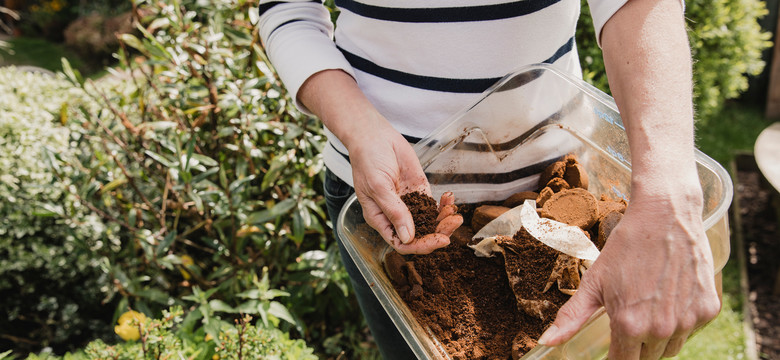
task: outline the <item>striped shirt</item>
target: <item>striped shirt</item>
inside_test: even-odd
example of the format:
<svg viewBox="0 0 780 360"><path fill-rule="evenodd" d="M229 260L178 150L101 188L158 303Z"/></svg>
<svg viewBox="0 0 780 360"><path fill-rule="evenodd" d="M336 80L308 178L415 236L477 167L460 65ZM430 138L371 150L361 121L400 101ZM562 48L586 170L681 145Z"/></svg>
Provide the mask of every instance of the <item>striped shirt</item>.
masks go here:
<svg viewBox="0 0 780 360"><path fill-rule="evenodd" d="M328 69L341 69L351 75L373 105L411 143L417 142L468 105L478 100L483 92L505 75L526 64L548 63L566 73L581 76L574 35L580 8L580 0L335 0L340 12L334 32L328 11L319 1L301 0L273 1L261 0L259 30L269 57L296 104L303 112L310 113L297 99L298 90L307 78L317 72ZM340 178L352 186L352 175L346 147L326 128L328 143L323 153L325 164ZM606 22L627 0L588 0L597 35Z"/></svg>

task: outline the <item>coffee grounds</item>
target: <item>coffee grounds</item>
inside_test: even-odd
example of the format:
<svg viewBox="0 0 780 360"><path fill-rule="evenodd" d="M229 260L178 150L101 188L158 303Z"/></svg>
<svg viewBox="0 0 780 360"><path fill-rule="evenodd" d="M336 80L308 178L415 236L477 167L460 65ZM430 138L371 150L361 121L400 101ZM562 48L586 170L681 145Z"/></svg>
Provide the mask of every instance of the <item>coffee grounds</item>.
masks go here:
<svg viewBox="0 0 780 360"><path fill-rule="evenodd" d="M485 202L476 204L460 204L457 211L464 217L463 236L446 247L427 255L412 256L413 266L422 280L422 285L414 284L414 286L394 284L396 290L420 324L430 330L452 359L517 359L532 349L543 332L554 321L554 313L571 297L561 293L555 285L546 292L542 292L550 276L559 252L535 240L522 229L511 240L501 244L505 249L505 257L483 258L475 257L473 249L466 246L473 234L472 221L474 210L481 205L500 205L502 202ZM413 213L418 235L425 224L435 224L437 209L435 201L423 194L413 193L401 197ZM548 301L554 305L546 312L545 321L527 314L519 308L518 299ZM566 165L576 165L576 159L567 157L555 167L555 163L545 170L548 179L540 182L543 187L552 177L562 177ZM598 226L594 226L591 238L596 239ZM549 188L543 188L549 192L547 199L555 193ZM426 207L428 215L415 215L416 211L423 213ZM544 203L537 199L537 207Z"/></svg>
<svg viewBox="0 0 780 360"><path fill-rule="evenodd" d="M562 293L555 288L542 292L553 269L557 258L560 252L542 243L531 236L524 228L515 234L511 240L500 244L505 250L504 254L509 283L517 299L547 301L555 305L543 311L546 323L551 323L560 307L568 300L569 296Z"/></svg>
<svg viewBox="0 0 780 360"><path fill-rule="evenodd" d="M437 225L438 207L437 203L432 197L420 192L412 192L401 196L402 200L410 211L414 221L415 231L415 238L418 238L428 234L434 233Z"/></svg>
<svg viewBox="0 0 780 360"><path fill-rule="evenodd" d="M528 315L518 309L515 296L508 284L508 280L503 261L500 257L492 258L477 258L471 249L463 245L452 244L427 255L414 257L415 268L423 280L422 293L414 293L407 287L396 287L403 299L422 326L427 326L443 345L446 352L453 359L512 359L512 341L518 333L524 333L536 340L549 324ZM540 287L544 286L547 276L540 276Z"/></svg>

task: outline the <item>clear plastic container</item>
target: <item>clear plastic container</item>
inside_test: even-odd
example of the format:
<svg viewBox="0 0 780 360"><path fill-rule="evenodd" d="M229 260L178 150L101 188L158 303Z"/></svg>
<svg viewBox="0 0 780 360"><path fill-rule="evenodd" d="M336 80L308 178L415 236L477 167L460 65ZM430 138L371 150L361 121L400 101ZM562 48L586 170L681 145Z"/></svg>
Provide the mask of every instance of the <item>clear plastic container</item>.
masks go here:
<svg viewBox="0 0 780 360"><path fill-rule="evenodd" d="M606 194L615 199L622 198L629 199L631 166L627 136L615 103L611 97L579 79L563 73L551 66L542 64L524 67L505 77L484 93L478 102L467 108L414 146L429 179L436 199L445 191L453 191L458 204L503 199L516 192L535 189L538 176L532 175L567 153L575 153L588 171L590 191L597 195ZM399 330L419 359L450 359L428 328L423 328L394 289L383 270L382 259L390 248L377 233L365 224L359 204L353 195L343 208L337 227L348 252ZM730 255L727 210L732 200L733 190L730 176L718 163L697 150L696 155L704 197L703 221L713 254L716 273L721 271ZM521 359L603 359L606 355L610 342L608 317L602 308L569 342L556 347L537 346ZM493 182L489 185L468 184L463 181L486 181Z"/></svg>

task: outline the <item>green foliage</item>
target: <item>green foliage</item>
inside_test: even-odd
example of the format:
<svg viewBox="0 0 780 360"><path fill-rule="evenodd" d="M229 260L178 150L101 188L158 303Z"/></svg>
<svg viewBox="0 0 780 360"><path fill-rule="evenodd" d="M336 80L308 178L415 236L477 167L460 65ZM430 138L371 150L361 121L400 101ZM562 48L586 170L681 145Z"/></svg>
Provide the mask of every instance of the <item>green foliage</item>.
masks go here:
<svg viewBox="0 0 780 360"><path fill-rule="evenodd" d="M255 359L304 360L316 360L312 349L306 346L305 341L290 339L289 335L279 330L252 323L252 317L244 316L234 324L223 324L218 330L217 338L199 332L192 332L184 326L186 316L179 306L162 312L162 317L158 319L147 319L141 323L133 323L139 330L140 338L136 341L128 341L110 345L102 340L96 340L88 344L85 349L59 357L44 353L39 355L30 354L26 360L93 360L98 359L131 360L183 359L196 360L210 360L219 359L232 360ZM2 360L11 353L0 354Z"/></svg>
<svg viewBox="0 0 780 360"><path fill-rule="evenodd" d="M76 114L76 108L94 108L84 93L63 80L20 71L9 67L0 69L0 143L0 221L0 294L0 309L4 310L0 322L0 348L9 348L13 345L28 349L49 346L59 350L77 345L106 332L107 327L99 318L112 314L110 309L101 309L104 289L110 288L111 280L101 269L101 263L91 252L108 239L105 233L109 230L96 215L87 210L68 190L75 185L67 176L78 172L74 168L58 164L58 158L66 158L73 153L69 143L70 129L60 124ZM52 165L62 177L55 176Z"/></svg>
<svg viewBox="0 0 780 360"><path fill-rule="evenodd" d="M20 66L24 65L40 67L55 72L62 70L60 58L65 57L71 61L72 66L81 69L86 69L85 65L75 53L66 49L63 45L54 43L41 38L21 37L15 37L8 40L5 49L0 49L0 64L5 65L16 65Z"/></svg>
<svg viewBox="0 0 780 360"><path fill-rule="evenodd" d="M760 74L765 65L760 53L771 45L771 34L762 31L757 19L768 14L764 1L756 0L691 0L686 2L685 14L689 28L688 32L694 61L693 75L694 81L694 100L697 113L697 120L705 124L721 109L725 100L735 98L748 88L747 76ZM582 13L578 26L576 39L583 70L583 79L608 92L608 85L601 52L597 45L593 27L586 1L582 0Z"/></svg>
<svg viewBox="0 0 780 360"><path fill-rule="evenodd" d="M151 314L173 304L195 303L198 310L188 315L210 333L238 314L258 314L264 323L278 324L282 330L293 330L312 344L323 344L320 352L339 353L352 344L353 338L333 337L346 330L362 336L360 318L349 298L349 279L340 264L336 244L326 236L327 227L321 190L323 165L320 152L325 140L319 122L296 111L266 57L254 29L257 3L250 1L136 1L145 17L138 19L140 36L121 34L120 69L112 70L113 75L97 82L86 81L66 64L63 68L67 78L103 107L97 110L84 108L80 115L69 120L78 126L69 141L79 147L74 159L64 159L60 164L83 170L69 176L74 194L107 223L120 228L117 241L94 251L107 263L106 270L115 281L114 288L126 300L118 308L129 306Z"/></svg>

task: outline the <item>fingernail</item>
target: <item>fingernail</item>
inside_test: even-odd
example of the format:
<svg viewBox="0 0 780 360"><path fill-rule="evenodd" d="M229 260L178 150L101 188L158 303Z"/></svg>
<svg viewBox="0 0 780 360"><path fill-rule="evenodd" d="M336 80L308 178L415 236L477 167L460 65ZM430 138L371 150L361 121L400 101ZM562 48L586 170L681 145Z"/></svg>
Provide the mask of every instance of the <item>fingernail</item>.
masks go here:
<svg viewBox="0 0 780 360"><path fill-rule="evenodd" d="M406 226L402 226L398 229L397 233L399 237L399 238L403 244L407 244L412 241L411 240L411 236L409 231L407 227Z"/></svg>
<svg viewBox="0 0 780 360"><path fill-rule="evenodd" d="M557 335L558 329L559 328L555 325L551 325L542 335L537 342L542 345L547 345L548 342Z"/></svg>

